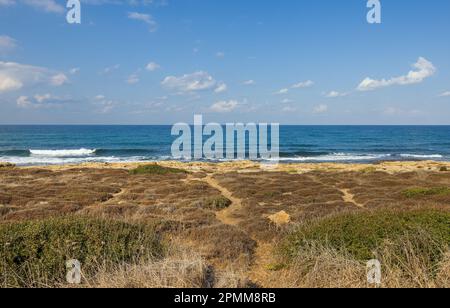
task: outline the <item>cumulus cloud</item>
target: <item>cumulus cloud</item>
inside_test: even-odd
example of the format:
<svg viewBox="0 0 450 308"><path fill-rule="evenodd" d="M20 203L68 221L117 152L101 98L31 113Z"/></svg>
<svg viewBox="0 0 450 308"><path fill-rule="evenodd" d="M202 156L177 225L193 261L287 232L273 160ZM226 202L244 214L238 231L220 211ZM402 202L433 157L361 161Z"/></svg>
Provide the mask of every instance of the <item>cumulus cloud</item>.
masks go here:
<svg viewBox="0 0 450 308"><path fill-rule="evenodd" d="M202 71L198 71L191 74L186 74L182 76L168 76L161 82L162 86L168 89L177 91L181 93L185 93L201 91L208 90L215 88L217 84L216 80L210 75L206 72Z"/></svg>
<svg viewBox="0 0 450 308"><path fill-rule="evenodd" d="M5 92L13 91L21 89L23 87L23 83L19 80L12 77L6 76L2 76L0 73L0 93Z"/></svg>
<svg viewBox="0 0 450 308"><path fill-rule="evenodd" d="M219 58L224 58L225 57L225 53L221 51L220 51L216 53L216 57Z"/></svg>
<svg viewBox="0 0 450 308"><path fill-rule="evenodd" d="M318 106L317 106L313 109L313 113L319 114L322 113L326 113L328 110L328 106L323 104L322 104Z"/></svg>
<svg viewBox="0 0 450 308"><path fill-rule="evenodd" d="M18 107L23 108L28 108L32 104L27 96L21 96L17 99L16 103Z"/></svg>
<svg viewBox="0 0 450 308"><path fill-rule="evenodd" d="M218 93L222 93L226 91L227 91L227 85L225 83L221 82L222 83L219 83L214 91L214 92L218 94Z"/></svg>
<svg viewBox="0 0 450 308"><path fill-rule="evenodd" d="M0 62L0 93L19 90L27 86L31 86L37 84L46 84L54 86L61 86L69 81L66 75L51 70L46 68L10 62Z"/></svg>
<svg viewBox="0 0 450 308"><path fill-rule="evenodd" d="M434 75L436 69L432 63L426 59L421 56L413 66L414 69L410 71L405 75L388 79L383 79L379 80L373 79L368 77L362 81L359 85L357 89L360 91L368 91L375 90L380 88L392 86L397 85L406 85L417 84L422 82L426 79Z"/></svg>
<svg viewBox="0 0 450 308"><path fill-rule="evenodd" d="M246 80L248 81L244 81L243 84L244 85L251 86L249 85L254 85L257 83L253 80Z"/></svg>
<svg viewBox="0 0 450 308"><path fill-rule="evenodd" d="M445 91L447 92L444 92L438 96L442 97L450 97L450 91Z"/></svg>
<svg viewBox="0 0 450 308"><path fill-rule="evenodd" d="M63 98L52 95L47 93L48 94L37 94L32 97L26 96L21 96L16 100L16 104L19 108L28 109L32 109L30 108L36 109L47 108L60 107L66 103L72 102L71 98Z"/></svg>
<svg viewBox="0 0 450 308"><path fill-rule="evenodd" d="M109 67L104 68L102 72L100 73L103 74L109 74L116 70L117 70L121 67L119 66L121 65L117 64Z"/></svg>
<svg viewBox="0 0 450 308"><path fill-rule="evenodd" d="M314 82L310 80L308 80L306 81L297 83L297 84L292 85L291 89L292 88L295 89L308 88L313 86L314 84Z"/></svg>
<svg viewBox="0 0 450 308"><path fill-rule="evenodd" d="M74 75L80 72L80 68L73 68L69 70L69 73L72 75Z"/></svg>
<svg viewBox="0 0 450 308"><path fill-rule="evenodd" d="M17 47L17 43L16 40L8 36L4 35L0 35L0 55L4 55L12 51Z"/></svg>
<svg viewBox="0 0 450 308"><path fill-rule="evenodd" d="M284 88L276 92L275 93L275 94L282 95L286 94L290 91L289 90L288 88Z"/></svg>
<svg viewBox="0 0 450 308"><path fill-rule="evenodd" d="M160 65L154 62L151 62L147 64L146 69L147 70L152 72L158 70L160 67Z"/></svg>
<svg viewBox="0 0 450 308"><path fill-rule="evenodd" d="M237 108L239 104L238 101L234 100L229 100L231 101L221 101L217 102L210 107L210 110L214 112L220 113L224 113L231 112Z"/></svg>
<svg viewBox="0 0 450 308"><path fill-rule="evenodd" d="M139 83L140 80L138 75L137 74L133 74L129 76L126 81L130 85Z"/></svg>
<svg viewBox="0 0 450 308"><path fill-rule="evenodd" d="M50 84L54 86L60 86L65 84L69 82L69 81L68 77L64 74L62 73L58 73L50 78Z"/></svg>
<svg viewBox="0 0 450 308"><path fill-rule="evenodd" d="M156 31L158 26L156 22L151 15L147 14L140 13L136 12L129 12L128 14L128 18L134 20L140 21L148 25L149 26L149 30L150 32L154 32Z"/></svg>
<svg viewBox="0 0 450 308"><path fill-rule="evenodd" d="M348 95L348 93L344 93L336 91L330 91L330 92L325 94L325 97L330 98L344 97Z"/></svg>

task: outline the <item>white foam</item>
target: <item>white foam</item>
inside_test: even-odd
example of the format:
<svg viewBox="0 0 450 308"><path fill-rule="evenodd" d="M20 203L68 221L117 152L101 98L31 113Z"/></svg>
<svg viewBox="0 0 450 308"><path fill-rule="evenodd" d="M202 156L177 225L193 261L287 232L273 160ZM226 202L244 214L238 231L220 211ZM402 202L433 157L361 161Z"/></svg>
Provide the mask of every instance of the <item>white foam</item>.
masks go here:
<svg viewBox="0 0 450 308"><path fill-rule="evenodd" d="M391 156L388 154L358 154L336 153L324 155L316 156L311 156L295 157L289 158L287 157L279 158L279 161L291 161L296 162L294 161L304 162L308 161L315 162L324 162L347 161L365 161L385 159Z"/></svg>
<svg viewBox="0 0 450 308"><path fill-rule="evenodd" d="M55 157L82 157L89 156L95 154L96 150L94 149L88 149L80 148L82 149L64 150L29 150L31 154L32 155L36 156Z"/></svg>
<svg viewBox="0 0 450 308"><path fill-rule="evenodd" d="M8 162L20 166L24 166L55 165L76 164L97 162L104 163L110 163L121 162L125 163L129 162L133 162L148 161L145 157L108 157L90 157L78 158L74 157L70 158L54 157L34 156L26 157L19 157L3 156L5 157L0 157L0 161L4 162Z"/></svg>
<svg viewBox="0 0 450 308"><path fill-rule="evenodd" d="M412 154L400 154L400 157L407 158L427 159L439 158L443 158L443 155L437 154L428 155Z"/></svg>

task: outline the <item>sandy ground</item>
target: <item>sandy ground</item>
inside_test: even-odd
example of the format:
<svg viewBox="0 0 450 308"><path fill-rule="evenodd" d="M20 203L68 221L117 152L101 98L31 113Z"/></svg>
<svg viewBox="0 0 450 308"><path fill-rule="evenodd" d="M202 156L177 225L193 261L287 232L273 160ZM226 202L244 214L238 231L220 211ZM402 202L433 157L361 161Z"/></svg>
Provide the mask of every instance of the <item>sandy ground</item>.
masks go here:
<svg viewBox="0 0 450 308"><path fill-rule="evenodd" d="M249 161L241 161L218 163L190 162L190 163L174 161L166 161L157 163L163 166L179 168L194 172L202 171L210 173L233 172L245 173L243 172L278 171L304 173L315 171L373 171L380 171L390 173L408 172L420 170L438 171L442 167L450 168L450 162L422 161L405 161L383 162L372 164L323 163L297 163L279 164L275 165L258 163ZM88 163L73 165L59 165L40 167L51 170L64 170L76 168L125 169L129 170L146 163ZM0 162L0 166L8 164ZM22 167L25 168L34 168L32 167Z"/></svg>

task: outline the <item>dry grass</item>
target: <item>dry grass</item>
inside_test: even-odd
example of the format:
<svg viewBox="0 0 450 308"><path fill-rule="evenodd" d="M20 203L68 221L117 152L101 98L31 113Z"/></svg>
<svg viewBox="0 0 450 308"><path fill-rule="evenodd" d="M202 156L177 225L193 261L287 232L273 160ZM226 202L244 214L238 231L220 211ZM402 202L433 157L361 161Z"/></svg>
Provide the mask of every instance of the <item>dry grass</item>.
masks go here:
<svg viewBox="0 0 450 308"><path fill-rule="evenodd" d="M275 283L274 287L287 288L366 288L377 287L367 283L366 264L353 258L352 256L323 245L311 243L310 246L300 251L288 268L274 272L273 276L283 277L283 279L271 278ZM434 265L430 264L423 259L414 242L409 240L401 244L401 253L392 247L386 246L385 250L380 254L380 261L382 265L382 284L378 287L387 288L450 288L450 250L441 261ZM405 252L408 256L408 263L397 263L402 258Z"/></svg>
<svg viewBox="0 0 450 308"><path fill-rule="evenodd" d="M122 264L117 266L113 269L105 268L100 268L97 274L89 283L84 285L99 288L201 288L207 286L208 274L208 266L206 262L200 254L179 244L172 243L164 259L156 261L148 261L135 264Z"/></svg>
<svg viewBox="0 0 450 308"><path fill-rule="evenodd" d="M244 272L235 267L229 267L223 270L215 271L202 256L200 253L184 244L180 239L175 239L170 244L165 258L161 260L143 262L136 264L125 264L119 265L112 269L103 267L98 269L97 275L79 287L110 288L213 288L240 288L248 286L249 283Z"/></svg>

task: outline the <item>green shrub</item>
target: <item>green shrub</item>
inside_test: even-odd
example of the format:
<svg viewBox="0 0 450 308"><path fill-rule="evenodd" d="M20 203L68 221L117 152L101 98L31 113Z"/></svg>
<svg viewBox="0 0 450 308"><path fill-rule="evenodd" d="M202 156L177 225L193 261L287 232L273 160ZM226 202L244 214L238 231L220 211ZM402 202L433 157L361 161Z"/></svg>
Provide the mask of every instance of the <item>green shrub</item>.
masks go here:
<svg viewBox="0 0 450 308"><path fill-rule="evenodd" d="M443 196L450 195L450 188L446 187L436 187L432 188L413 188L403 191L403 195L407 197L407 198L411 198L429 196Z"/></svg>
<svg viewBox="0 0 450 308"><path fill-rule="evenodd" d="M130 171L130 173L134 175L153 174L159 175L174 174L185 174L188 172L187 171L180 169L165 167L155 164L149 164L151 165L146 165L140 166Z"/></svg>
<svg viewBox="0 0 450 308"><path fill-rule="evenodd" d="M210 209L217 210L222 210L229 207L232 203L229 199L223 196L218 196L216 197L211 197L205 200L205 207Z"/></svg>
<svg viewBox="0 0 450 308"><path fill-rule="evenodd" d="M441 172L447 172L448 170L449 169L445 166L442 166L440 169Z"/></svg>
<svg viewBox="0 0 450 308"><path fill-rule="evenodd" d="M99 266L107 266L120 263L137 261L142 258L158 257L162 254L163 248L153 228L146 225L124 223L115 221L70 216L72 217L54 218L38 221L0 224L0 286L21 287L53 286L58 284L65 283L66 269L66 261L74 259L81 261L83 275L93 275Z"/></svg>
<svg viewBox="0 0 450 308"><path fill-rule="evenodd" d="M447 248L450 244L450 212L446 212L434 210L400 211L392 211L383 210L372 212L363 212L344 214L309 223L292 232L280 246L282 255L290 259L295 257L299 251L312 243L316 243L351 255L357 259L366 261L376 256L376 252L381 249L388 242L393 243L411 235L427 233L421 238L427 238L428 243L436 243L427 257L436 260L440 258L442 252L440 248Z"/></svg>

